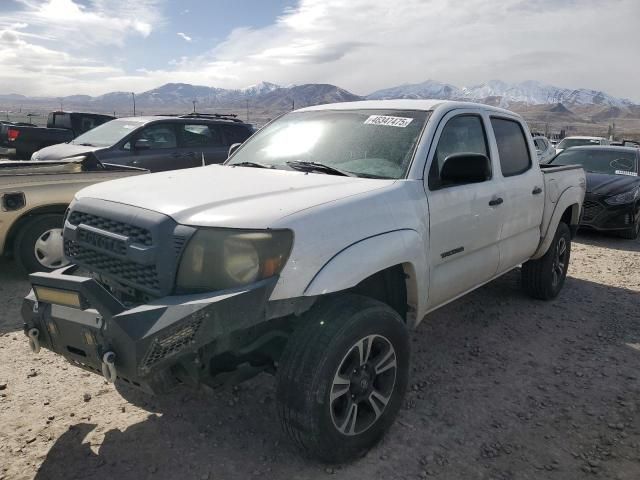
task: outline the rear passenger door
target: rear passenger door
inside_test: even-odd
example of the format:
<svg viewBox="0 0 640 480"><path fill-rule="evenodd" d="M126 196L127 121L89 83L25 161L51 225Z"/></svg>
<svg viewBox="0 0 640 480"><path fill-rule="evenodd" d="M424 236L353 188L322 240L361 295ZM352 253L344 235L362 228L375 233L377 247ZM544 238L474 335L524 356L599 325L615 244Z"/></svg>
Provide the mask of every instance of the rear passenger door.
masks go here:
<svg viewBox="0 0 640 480"><path fill-rule="evenodd" d="M487 133L487 120L479 111L472 109L452 111L442 119L434 137L434 144L428 160L427 196L429 207L429 254L430 274L428 308L432 309L491 279L497 271L499 260L499 243L502 220L502 205L495 201L502 196L501 178L496 173L497 163L492 154ZM485 155L491 160L491 178L483 182L442 186L440 175L445 160L448 156L461 153L473 153Z"/></svg>
<svg viewBox="0 0 640 480"><path fill-rule="evenodd" d="M491 115L490 119L492 136L494 137L499 161L499 174L502 178L504 207L502 213L502 229L500 237L500 260L498 271L504 272L528 260L537 248L540 238L540 230L544 205L543 180L540 168L534 165L526 128L518 119Z"/></svg>
<svg viewBox="0 0 640 480"><path fill-rule="evenodd" d="M187 166L200 166L213 163L220 163L226 159L228 149L224 145L223 137L221 133L218 125L209 123L194 123L179 124L179 138L180 148L178 151L180 160Z"/></svg>

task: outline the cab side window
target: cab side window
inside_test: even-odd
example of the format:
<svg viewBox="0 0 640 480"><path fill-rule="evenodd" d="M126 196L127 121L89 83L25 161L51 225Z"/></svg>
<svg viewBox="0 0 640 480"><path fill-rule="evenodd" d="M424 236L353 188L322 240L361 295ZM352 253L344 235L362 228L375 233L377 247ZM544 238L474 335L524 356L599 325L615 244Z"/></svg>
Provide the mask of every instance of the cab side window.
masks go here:
<svg viewBox="0 0 640 480"><path fill-rule="evenodd" d="M515 176L523 173L530 169L532 164L529 149L524 130L519 122L513 120L491 117L491 124L494 131L499 155L502 173L504 177Z"/></svg>
<svg viewBox="0 0 640 480"><path fill-rule="evenodd" d="M460 115L448 121L441 133L433 160L429 171L428 184L431 190L442 188L444 186L441 177L442 168L446 159L452 155L465 153L480 154L489 157L485 131L482 120L478 115Z"/></svg>

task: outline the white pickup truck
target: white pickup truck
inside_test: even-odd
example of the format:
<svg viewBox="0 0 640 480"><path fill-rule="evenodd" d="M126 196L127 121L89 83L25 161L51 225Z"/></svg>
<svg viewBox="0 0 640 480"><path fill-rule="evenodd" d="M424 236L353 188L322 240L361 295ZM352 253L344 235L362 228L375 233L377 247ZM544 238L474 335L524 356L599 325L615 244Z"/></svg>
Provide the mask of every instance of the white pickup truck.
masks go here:
<svg viewBox="0 0 640 480"><path fill-rule="evenodd" d="M283 116L260 130L240 147L234 146L227 164L148 175L91 186L79 192L66 215L64 231L65 254L76 266L30 276L33 287L22 308L31 349L50 348L80 367L151 392L162 392L176 383L217 386L265 371L278 375L277 409L286 432L306 452L328 462L352 459L373 445L391 425L402 403L410 369L409 333L429 312L521 265L523 289L535 298L550 300L561 291L567 272L572 237L578 227L585 188L585 172L579 167L540 168L527 126L517 114L501 109L469 103L400 100L344 103L305 108Z"/></svg>

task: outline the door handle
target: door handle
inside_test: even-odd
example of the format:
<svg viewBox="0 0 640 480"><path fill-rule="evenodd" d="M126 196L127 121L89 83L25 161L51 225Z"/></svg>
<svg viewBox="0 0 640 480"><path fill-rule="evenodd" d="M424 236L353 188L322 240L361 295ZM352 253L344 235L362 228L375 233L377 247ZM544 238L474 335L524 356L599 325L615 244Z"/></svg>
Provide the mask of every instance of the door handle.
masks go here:
<svg viewBox="0 0 640 480"><path fill-rule="evenodd" d="M495 199L493 199L490 201L489 202L489 206L497 206L503 203L503 198L499 197Z"/></svg>
<svg viewBox="0 0 640 480"><path fill-rule="evenodd" d="M533 189L532 193L533 195L537 195L541 193L542 193L542 189L539 187L537 186Z"/></svg>

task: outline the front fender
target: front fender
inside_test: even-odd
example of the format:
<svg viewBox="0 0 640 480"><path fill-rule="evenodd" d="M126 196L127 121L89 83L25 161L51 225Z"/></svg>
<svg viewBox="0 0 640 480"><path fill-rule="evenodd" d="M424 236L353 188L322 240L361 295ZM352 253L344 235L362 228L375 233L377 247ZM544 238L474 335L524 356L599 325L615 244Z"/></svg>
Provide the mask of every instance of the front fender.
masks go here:
<svg viewBox="0 0 640 480"><path fill-rule="evenodd" d="M335 254L316 274L304 290L304 296L317 296L346 290L355 286L368 277L387 268L397 265L402 265L406 275L407 301L409 308L411 325L424 316L426 301L427 282L429 272L426 251L426 241L415 230L403 229L377 235L358 241Z"/></svg>
<svg viewBox="0 0 640 480"><path fill-rule="evenodd" d="M552 242L559 224L566 210L571 207L571 217L570 226L578 226L580 219L580 211L584 198L584 190L576 185L565 190L560 196L553 209L549 215L545 212L543 219L542 237L539 246L532 259L536 259L542 257L547 251Z"/></svg>

